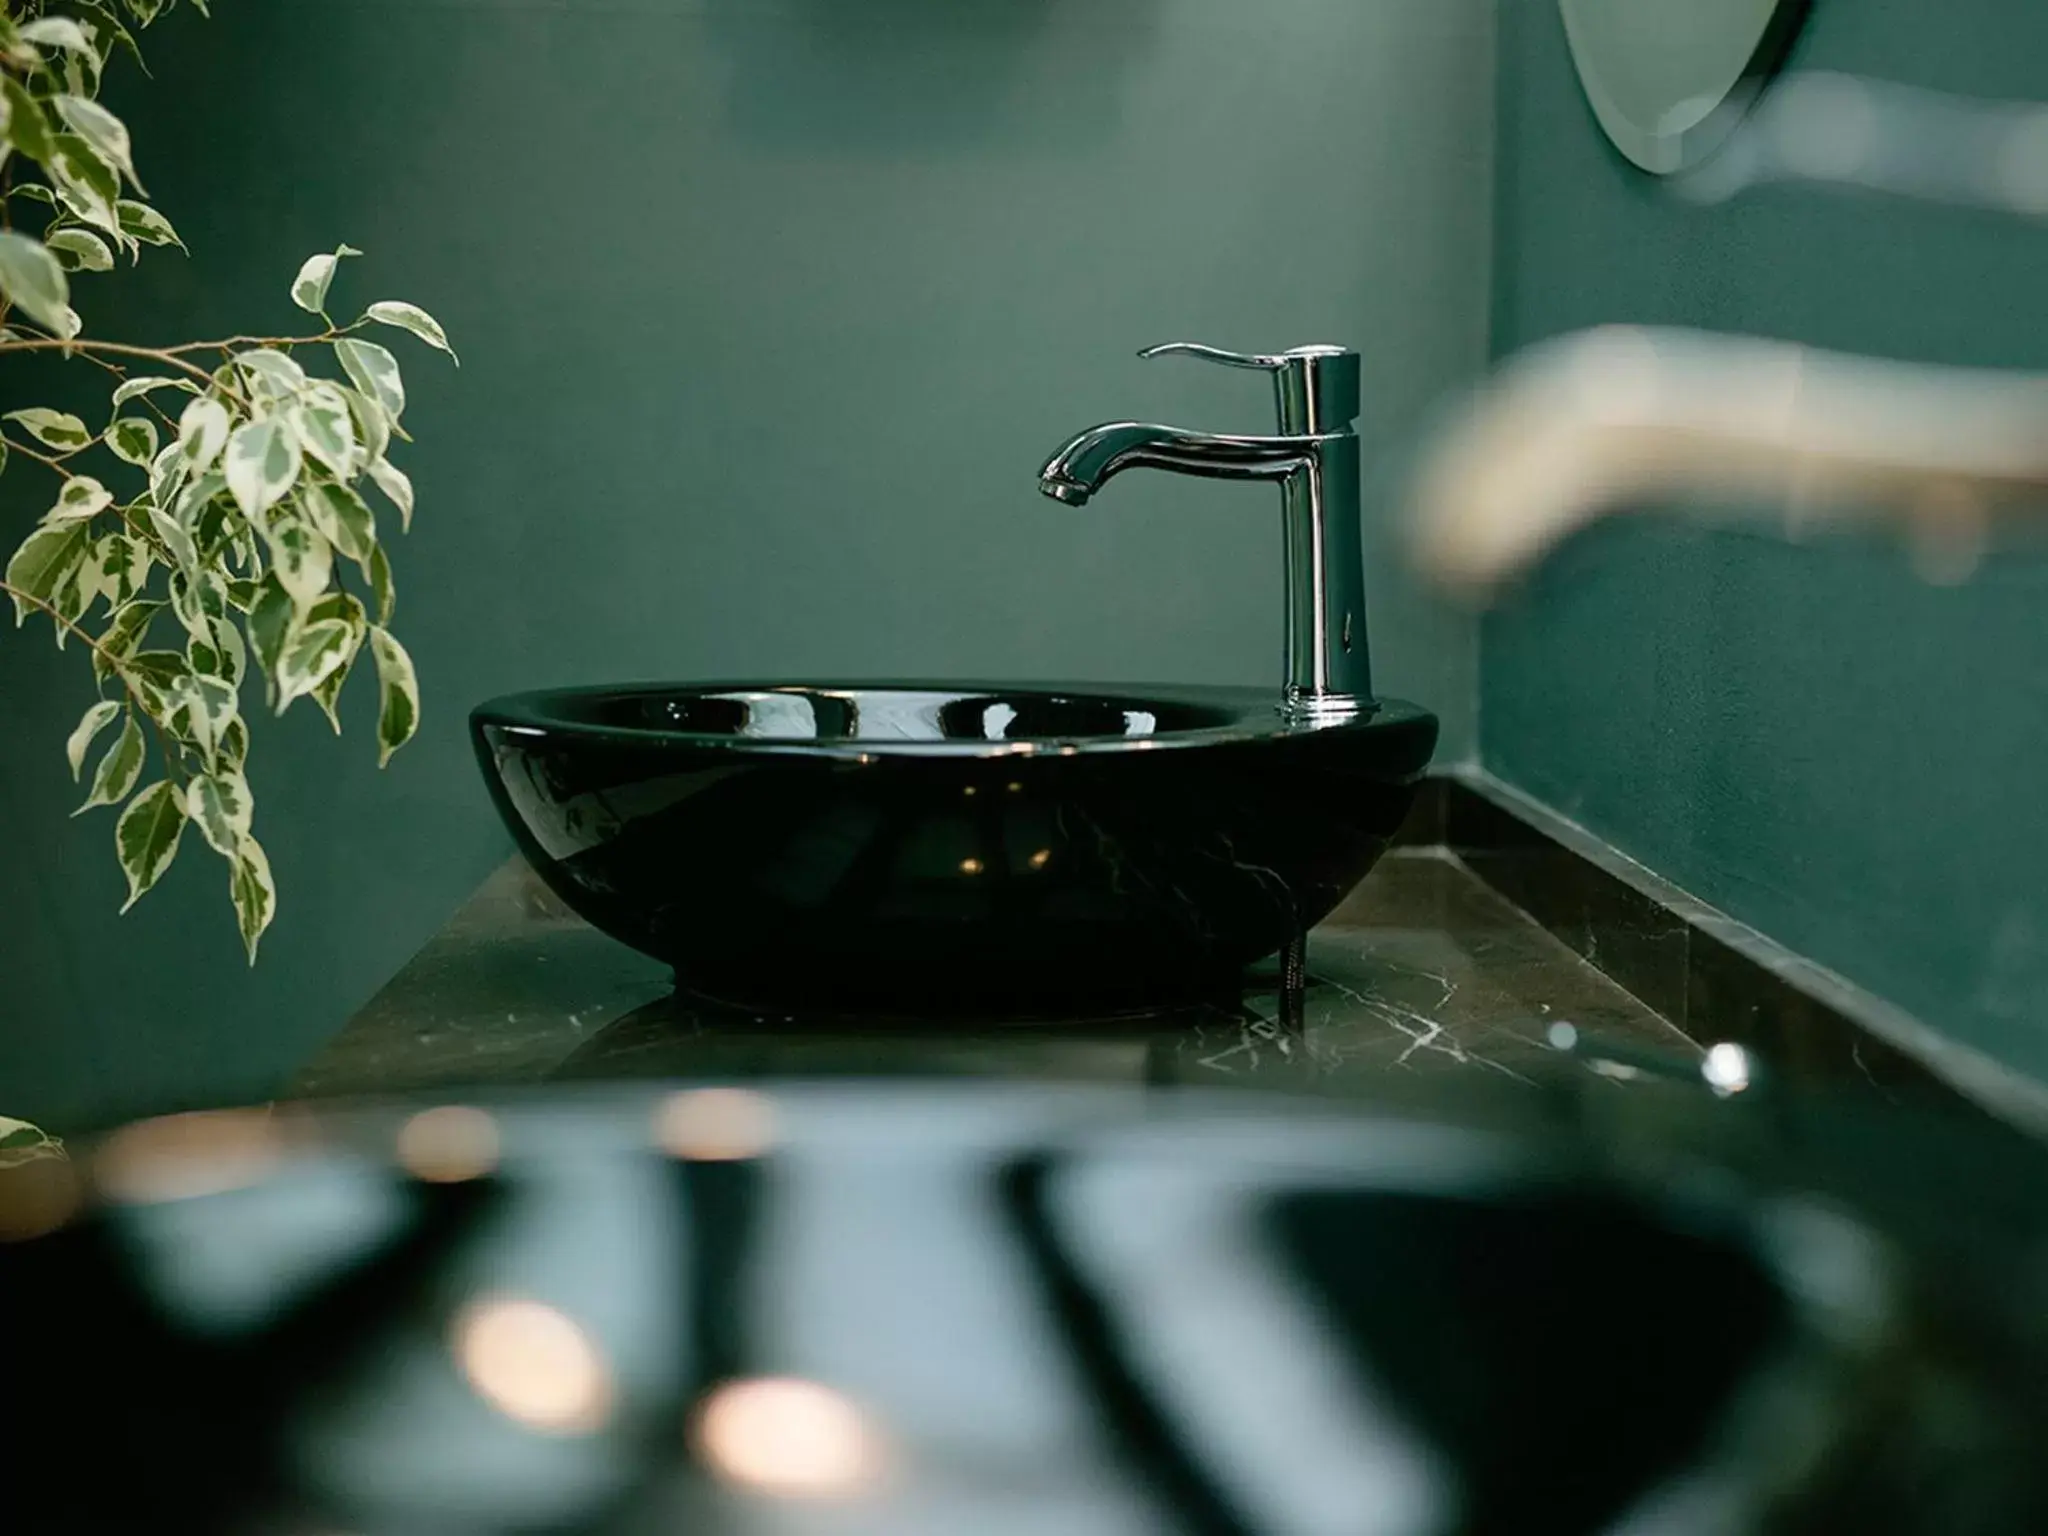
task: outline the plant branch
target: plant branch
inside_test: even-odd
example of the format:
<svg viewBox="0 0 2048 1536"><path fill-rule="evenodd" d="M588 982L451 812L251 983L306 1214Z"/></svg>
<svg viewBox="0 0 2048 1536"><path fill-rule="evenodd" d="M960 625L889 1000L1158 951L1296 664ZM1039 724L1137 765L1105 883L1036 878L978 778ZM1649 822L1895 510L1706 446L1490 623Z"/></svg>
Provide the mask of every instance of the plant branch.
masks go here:
<svg viewBox="0 0 2048 1536"><path fill-rule="evenodd" d="M54 458L0 434L0 442L10 454L18 453L69 477L71 472L61 458Z"/></svg>
<svg viewBox="0 0 2048 1536"><path fill-rule="evenodd" d="M0 355L22 352L58 350L103 353L151 360L180 370L210 387L215 382L211 374L186 361L174 351L113 342L77 338L69 339L36 337L0 342Z"/></svg>
<svg viewBox="0 0 2048 1536"><path fill-rule="evenodd" d="M95 655L101 658L120 680L134 707L150 724L157 738L168 776L176 783L183 784L184 778L178 759L162 726L150 708L148 701L122 664L122 658L114 654L73 620L67 618L46 601L27 594L0 578L0 593L47 615L64 631L77 638Z"/></svg>
<svg viewBox="0 0 2048 1536"><path fill-rule="evenodd" d="M358 321L347 327L332 327L316 336L285 337L241 335L215 341L183 343L160 348L86 338L29 337L0 342L0 355L23 352L59 350L83 355L97 366L118 374L120 370L97 354L129 357L153 362L177 370L211 388L217 383L215 375L187 360L187 354L219 350L224 356L241 347L289 347L327 344L343 338L367 322ZM237 401L246 404L239 392L227 386ZM169 417L158 409L168 425Z"/></svg>
<svg viewBox="0 0 2048 1536"><path fill-rule="evenodd" d="M124 532L145 542L166 566L175 566L177 562L162 538L152 530L127 520L128 507L113 505L94 515L98 517L117 513L123 516ZM66 459L75 455L67 455L63 458L53 458L1 434L0 441L8 453L19 453L45 466L68 479L73 476Z"/></svg>
<svg viewBox="0 0 2048 1536"><path fill-rule="evenodd" d="M183 343L162 350L164 356L169 356L199 351L226 350L247 346L270 347L304 346L331 343L360 328L364 322L359 321L345 327L330 327L326 333L313 336L287 337L240 335L214 341Z"/></svg>

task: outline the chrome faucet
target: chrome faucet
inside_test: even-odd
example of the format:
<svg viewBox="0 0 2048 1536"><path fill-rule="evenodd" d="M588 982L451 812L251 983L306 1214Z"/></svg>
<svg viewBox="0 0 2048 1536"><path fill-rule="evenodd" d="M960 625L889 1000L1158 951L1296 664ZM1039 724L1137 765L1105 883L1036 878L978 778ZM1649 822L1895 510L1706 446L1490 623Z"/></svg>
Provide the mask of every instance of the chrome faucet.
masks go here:
<svg viewBox="0 0 2048 1536"><path fill-rule="evenodd" d="M1051 457L1039 474L1042 493L1069 506L1082 506L1112 477L1128 468L1149 467L1214 478L1278 480L1282 489L1285 574L1285 685L1281 710L1292 718L1316 723L1351 718L1373 707L1360 550L1360 444L1353 425L1360 408L1359 354L1335 346L1309 346L1274 355L1243 355L1192 343L1171 343L1146 349L1140 356L1183 355L1273 374L1278 405L1278 436L1219 435L1133 422L1111 422L1083 432Z"/></svg>

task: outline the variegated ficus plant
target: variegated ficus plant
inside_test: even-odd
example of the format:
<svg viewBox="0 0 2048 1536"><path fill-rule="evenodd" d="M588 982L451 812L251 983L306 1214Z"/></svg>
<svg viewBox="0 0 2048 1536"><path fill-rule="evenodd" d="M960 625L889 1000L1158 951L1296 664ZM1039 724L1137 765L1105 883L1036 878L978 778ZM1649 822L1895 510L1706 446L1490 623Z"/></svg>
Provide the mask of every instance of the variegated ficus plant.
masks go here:
<svg viewBox="0 0 2048 1536"><path fill-rule="evenodd" d="M0 380L9 354L50 353L102 380L108 402L95 415L0 399L0 466L48 476L47 509L14 549L0 582L20 624L47 620L59 647L77 641L97 690L65 745L72 773L87 785L80 811L109 807L130 907L164 876L190 827L225 863L232 910L252 964L278 895L255 825L246 701L280 713L304 697L341 730L336 700L365 652L377 677L380 764L413 736L421 710L413 664L391 629L395 588L382 531L411 524L414 488L389 456L407 403L398 361L374 336L400 330L453 356L443 329L418 306L386 299L343 325L332 319L330 289L351 247L307 259L288 288L291 302L316 322L299 334L146 345L97 337L79 307L91 282L152 246L184 248L171 222L148 201L125 124L98 101L101 76L177 0L0 0ZM0 1156L29 1149L37 1132L0 1118Z"/></svg>

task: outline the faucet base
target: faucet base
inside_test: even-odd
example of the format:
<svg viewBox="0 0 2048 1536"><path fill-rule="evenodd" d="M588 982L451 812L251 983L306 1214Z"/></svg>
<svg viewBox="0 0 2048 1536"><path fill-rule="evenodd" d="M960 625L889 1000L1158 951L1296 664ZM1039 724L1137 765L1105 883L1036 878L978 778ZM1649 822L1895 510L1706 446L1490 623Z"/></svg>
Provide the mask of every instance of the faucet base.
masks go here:
<svg viewBox="0 0 2048 1536"><path fill-rule="evenodd" d="M1373 712L1378 707L1373 699L1353 694L1332 692L1312 692L1290 688L1276 710L1291 723L1320 725L1341 723Z"/></svg>

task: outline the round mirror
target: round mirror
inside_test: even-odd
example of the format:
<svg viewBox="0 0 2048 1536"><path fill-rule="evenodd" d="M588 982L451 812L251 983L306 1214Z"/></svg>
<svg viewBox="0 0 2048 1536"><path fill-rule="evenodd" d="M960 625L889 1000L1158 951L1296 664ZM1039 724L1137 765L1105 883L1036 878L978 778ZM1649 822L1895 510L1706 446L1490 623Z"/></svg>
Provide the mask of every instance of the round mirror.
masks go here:
<svg viewBox="0 0 2048 1536"><path fill-rule="evenodd" d="M1809 0L1559 0L1577 71L1595 114L1611 139L1630 160L1647 171L1665 175L1695 164L1724 141L1781 62L1809 7Z"/></svg>

